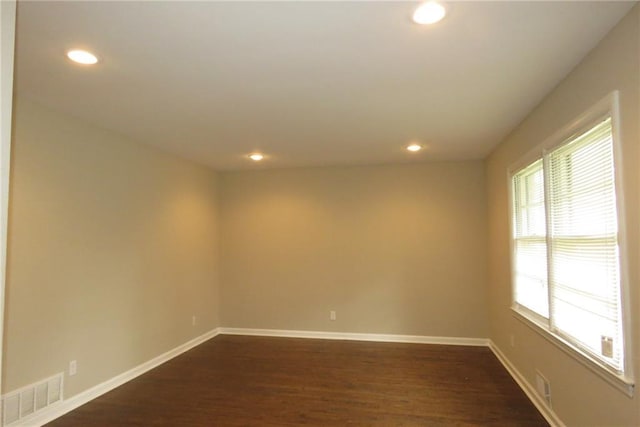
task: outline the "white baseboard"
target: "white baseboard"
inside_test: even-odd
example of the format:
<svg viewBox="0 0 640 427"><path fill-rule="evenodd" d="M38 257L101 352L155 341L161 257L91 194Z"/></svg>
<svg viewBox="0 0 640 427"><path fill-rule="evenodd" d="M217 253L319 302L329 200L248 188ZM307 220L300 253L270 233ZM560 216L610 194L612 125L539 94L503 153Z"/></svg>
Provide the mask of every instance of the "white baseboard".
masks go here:
<svg viewBox="0 0 640 427"><path fill-rule="evenodd" d="M353 333L314 331L294 330L261 329L231 328L223 327L219 328L220 334L227 335L239 335L260 336L279 337L302 338L360 341L383 342L412 343L427 344L450 345L479 346L489 346L489 339L483 338L451 337L444 337L405 335Z"/></svg>
<svg viewBox="0 0 640 427"><path fill-rule="evenodd" d="M554 411L548 407L546 403L540 395L536 392L535 387L530 384L526 379L515 367L493 341L489 340L489 347L497 358L535 406L541 414L552 427L566 427Z"/></svg>
<svg viewBox="0 0 640 427"><path fill-rule="evenodd" d="M27 427L41 426L112 390L187 351L219 334L219 328L216 328L158 356L108 380L72 397L55 404L44 410L29 417L25 417L11 426L12 427L22 426Z"/></svg>

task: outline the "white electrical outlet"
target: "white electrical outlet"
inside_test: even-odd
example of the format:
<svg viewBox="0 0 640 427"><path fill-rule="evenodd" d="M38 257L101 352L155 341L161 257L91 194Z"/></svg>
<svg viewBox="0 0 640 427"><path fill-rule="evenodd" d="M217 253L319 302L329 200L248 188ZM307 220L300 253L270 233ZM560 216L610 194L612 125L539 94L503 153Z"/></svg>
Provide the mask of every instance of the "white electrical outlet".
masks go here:
<svg viewBox="0 0 640 427"><path fill-rule="evenodd" d="M511 347L515 347L515 338L514 334L510 334L510 345Z"/></svg>
<svg viewBox="0 0 640 427"><path fill-rule="evenodd" d="M192 326L195 326L197 322L196 317L194 314L192 317Z"/></svg>
<svg viewBox="0 0 640 427"><path fill-rule="evenodd" d="M331 310L330 312L330 316L329 317L331 321L335 321L336 319L336 312L335 310Z"/></svg>
<svg viewBox="0 0 640 427"><path fill-rule="evenodd" d="M75 360L73 360L69 362L69 376L73 376L76 375L77 371L77 361Z"/></svg>

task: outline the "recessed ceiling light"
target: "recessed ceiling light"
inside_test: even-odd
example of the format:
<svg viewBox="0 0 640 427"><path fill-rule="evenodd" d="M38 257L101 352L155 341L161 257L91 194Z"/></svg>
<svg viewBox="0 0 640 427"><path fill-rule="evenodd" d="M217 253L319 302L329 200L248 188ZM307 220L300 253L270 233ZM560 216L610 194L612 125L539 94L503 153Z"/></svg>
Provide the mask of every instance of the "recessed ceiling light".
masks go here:
<svg viewBox="0 0 640 427"><path fill-rule="evenodd" d="M412 152L416 152L421 150L423 148L421 145L417 144L414 143L406 147L407 150Z"/></svg>
<svg viewBox="0 0 640 427"><path fill-rule="evenodd" d="M419 24L424 25L433 24L443 19L446 14L446 9L440 4L435 1L429 1L420 5L415 11L413 15L413 21Z"/></svg>
<svg viewBox="0 0 640 427"><path fill-rule="evenodd" d="M264 159L264 155L260 153L253 153L248 156L251 160L258 162Z"/></svg>
<svg viewBox="0 0 640 427"><path fill-rule="evenodd" d="M67 52L67 57L71 60L77 63L85 65L92 65L98 63L98 58L93 54L87 51L83 50L71 50Z"/></svg>

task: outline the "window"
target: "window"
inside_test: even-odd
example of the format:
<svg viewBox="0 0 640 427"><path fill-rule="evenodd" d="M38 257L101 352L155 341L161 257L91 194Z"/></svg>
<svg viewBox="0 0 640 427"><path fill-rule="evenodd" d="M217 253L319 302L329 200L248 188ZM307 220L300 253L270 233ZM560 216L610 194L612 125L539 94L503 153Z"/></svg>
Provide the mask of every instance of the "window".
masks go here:
<svg viewBox="0 0 640 427"><path fill-rule="evenodd" d="M547 252L543 160L539 159L513 177L514 201L514 241L515 263L514 269L515 277L515 301L543 317L548 317L549 309L549 295L547 280Z"/></svg>
<svg viewBox="0 0 640 427"><path fill-rule="evenodd" d="M619 230L616 188L612 117L609 113L587 121L567 138L561 139L523 167L511 174L512 198L512 256L514 309L564 343L619 377L625 377L625 350L623 328Z"/></svg>

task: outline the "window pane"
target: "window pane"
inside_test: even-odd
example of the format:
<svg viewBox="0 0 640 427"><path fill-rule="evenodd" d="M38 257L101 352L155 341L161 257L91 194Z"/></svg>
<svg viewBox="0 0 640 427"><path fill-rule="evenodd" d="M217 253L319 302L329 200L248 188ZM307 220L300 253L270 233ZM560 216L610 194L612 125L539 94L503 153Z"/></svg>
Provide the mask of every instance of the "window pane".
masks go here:
<svg viewBox="0 0 640 427"><path fill-rule="evenodd" d="M514 206L513 210L514 258L514 300L521 305L544 317L549 317L548 304L547 269L546 224L544 198L544 181L542 160L538 160L531 165L517 173L513 178L513 196Z"/></svg>
<svg viewBox="0 0 640 427"><path fill-rule="evenodd" d="M516 302L545 317L548 317L548 302L546 242L544 238L536 239L522 239L516 240L515 247L516 256L515 267L515 279L516 283L515 294L515 298Z"/></svg>
<svg viewBox="0 0 640 427"><path fill-rule="evenodd" d="M591 129L550 153L548 157L549 203L550 281L550 288L552 304L552 328L621 372L623 364L623 343L621 325L618 233L611 124L609 117ZM610 340L613 345L611 353L603 344L603 340Z"/></svg>

